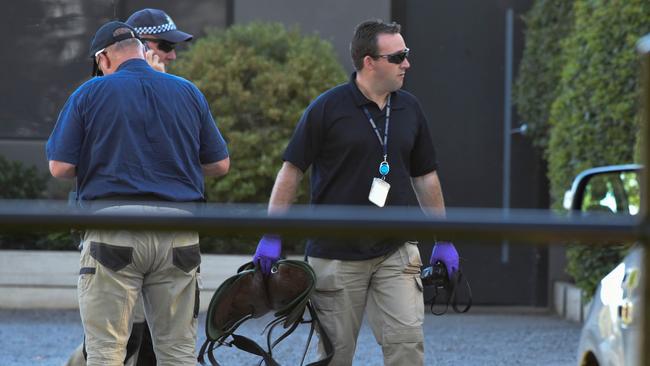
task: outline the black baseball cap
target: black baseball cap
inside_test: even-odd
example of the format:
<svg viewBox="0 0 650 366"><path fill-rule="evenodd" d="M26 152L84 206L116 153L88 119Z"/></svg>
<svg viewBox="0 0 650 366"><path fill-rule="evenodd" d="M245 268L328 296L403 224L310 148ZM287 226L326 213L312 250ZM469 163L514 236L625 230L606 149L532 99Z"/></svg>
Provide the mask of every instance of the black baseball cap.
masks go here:
<svg viewBox="0 0 650 366"><path fill-rule="evenodd" d="M125 23L117 21L110 21L99 28L95 34L91 42L89 56L92 60L93 64L93 72L91 76L102 75L101 71L100 71L96 62L96 54L115 43L132 38L139 39L136 31L132 27ZM114 35L115 31L121 28L126 28L131 31L117 35Z"/></svg>
<svg viewBox="0 0 650 366"><path fill-rule="evenodd" d="M157 38L173 43L178 43L192 40L193 35L178 30L171 17L162 10L149 8L145 8L134 13L125 22L134 28L138 35L153 35Z"/></svg>
<svg viewBox="0 0 650 366"><path fill-rule="evenodd" d="M128 39L133 38L140 39L137 33L132 27L125 23L117 21L111 21L101 26L97 31L91 42L89 57L94 59L97 52L98 52L108 47L113 44ZM114 32L120 28L126 28L132 31L114 36Z"/></svg>

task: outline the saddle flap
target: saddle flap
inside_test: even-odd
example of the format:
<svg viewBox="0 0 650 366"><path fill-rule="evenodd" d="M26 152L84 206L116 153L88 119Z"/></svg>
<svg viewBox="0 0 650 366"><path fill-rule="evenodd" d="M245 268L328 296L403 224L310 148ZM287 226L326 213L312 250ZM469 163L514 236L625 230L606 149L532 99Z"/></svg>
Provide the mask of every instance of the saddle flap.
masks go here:
<svg viewBox="0 0 650 366"><path fill-rule="evenodd" d="M206 334L210 340L217 340L233 332L241 323L247 319L260 317L268 313L271 309L269 305L266 289L263 276L260 271L253 270L244 270L234 276L227 279L217 290L213 296L209 307L206 322L208 326L206 328Z"/></svg>
<svg viewBox="0 0 650 366"><path fill-rule="evenodd" d="M295 265L284 262L276 264L268 278L268 293L271 306L274 310L281 311L292 304L296 303L309 287L311 283L311 280L303 269Z"/></svg>
<svg viewBox="0 0 650 366"><path fill-rule="evenodd" d="M276 310L275 317L288 316L283 326L286 328L301 318L310 295L313 291L316 281L316 277L310 265L303 261L287 260L282 260L277 262L271 274L268 279L267 285L269 300L272 309Z"/></svg>

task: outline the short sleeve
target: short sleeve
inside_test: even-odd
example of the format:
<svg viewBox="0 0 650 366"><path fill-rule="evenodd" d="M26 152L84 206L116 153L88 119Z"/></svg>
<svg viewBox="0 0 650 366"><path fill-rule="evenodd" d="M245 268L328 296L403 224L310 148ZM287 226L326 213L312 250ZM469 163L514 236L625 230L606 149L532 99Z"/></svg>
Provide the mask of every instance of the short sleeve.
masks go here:
<svg viewBox="0 0 650 366"><path fill-rule="evenodd" d="M204 96L200 93L200 101L202 110L201 115L200 144L200 148L199 157L201 164L207 164L220 161L228 157L229 155L226 142L218 128L214 119L210 111L209 106Z"/></svg>
<svg viewBox="0 0 650 366"><path fill-rule="evenodd" d="M310 167L319 152L322 145L323 136L324 112L324 106L319 98L306 109L298 123L283 155L283 160L291 163L300 169L304 172Z"/></svg>
<svg viewBox="0 0 650 366"><path fill-rule="evenodd" d="M60 113L54 128L46 144L46 151L47 159L50 160L65 162L76 166L79 162L79 157L84 137L84 127L81 108L82 93L76 90L69 98Z"/></svg>
<svg viewBox="0 0 650 366"><path fill-rule="evenodd" d="M418 131L413 149L412 148L410 159L411 172L410 173L412 177L418 177L429 173L437 169L437 158L430 131L428 122L421 108L420 104L416 101L416 112L418 127Z"/></svg>

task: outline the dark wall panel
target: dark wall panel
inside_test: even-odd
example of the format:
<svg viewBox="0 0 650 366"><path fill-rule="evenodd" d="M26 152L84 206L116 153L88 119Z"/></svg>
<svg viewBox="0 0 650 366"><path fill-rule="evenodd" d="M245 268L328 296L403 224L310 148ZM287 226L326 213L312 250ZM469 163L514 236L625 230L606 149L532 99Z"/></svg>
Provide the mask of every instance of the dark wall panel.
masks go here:
<svg viewBox="0 0 650 366"><path fill-rule="evenodd" d="M114 12L110 2L97 0L81 1L52 1L26 0L13 4L11 11L2 12L0 24L0 32L5 35L5 44L3 48L7 54L3 55L2 80L0 84L0 137L7 138L43 138L48 136L57 114L70 93L79 83L90 75L91 69L87 56L90 37L99 24Z"/></svg>

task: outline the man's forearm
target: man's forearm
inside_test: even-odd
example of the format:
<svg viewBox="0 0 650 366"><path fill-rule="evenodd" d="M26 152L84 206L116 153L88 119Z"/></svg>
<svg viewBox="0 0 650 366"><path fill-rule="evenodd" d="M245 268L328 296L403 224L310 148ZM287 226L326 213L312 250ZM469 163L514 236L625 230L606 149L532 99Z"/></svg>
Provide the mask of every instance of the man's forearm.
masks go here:
<svg viewBox="0 0 650 366"><path fill-rule="evenodd" d="M204 176L219 177L224 175L228 173L230 166L230 161L229 157L224 159L217 162L206 164L202 164L202 171Z"/></svg>
<svg viewBox="0 0 650 366"><path fill-rule="evenodd" d="M444 200L440 183L437 173L434 171L432 172L412 179L413 186L420 206L425 212L430 212L435 214L444 215L445 213L445 207Z"/></svg>
<svg viewBox="0 0 650 366"><path fill-rule="evenodd" d="M294 201L297 193L298 187L302 179L303 175L302 171L294 165L285 161L277 176L272 191L268 208L268 214L284 213Z"/></svg>

